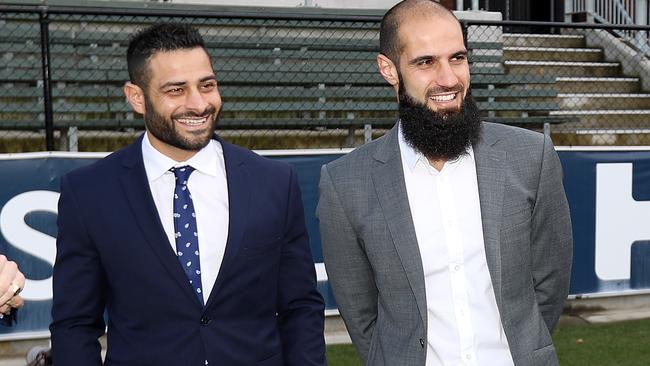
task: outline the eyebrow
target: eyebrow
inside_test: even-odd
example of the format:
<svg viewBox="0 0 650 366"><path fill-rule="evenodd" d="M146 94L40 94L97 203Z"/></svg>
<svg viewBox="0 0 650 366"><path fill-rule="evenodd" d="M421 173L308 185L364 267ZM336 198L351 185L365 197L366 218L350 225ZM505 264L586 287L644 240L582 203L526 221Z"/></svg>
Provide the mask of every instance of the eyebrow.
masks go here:
<svg viewBox="0 0 650 366"><path fill-rule="evenodd" d="M463 50L459 51L453 54L452 57L464 56L468 56L468 51L466 50Z"/></svg>
<svg viewBox="0 0 650 366"><path fill-rule="evenodd" d="M434 61L440 58L439 56L428 55L424 55L415 58L409 61L409 65L415 65L423 61ZM461 50L452 54L451 58L457 57L460 56L467 56L469 51L465 50Z"/></svg>
<svg viewBox="0 0 650 366"><path fill-rule="evenodd" d="M423 61L433 61L438 59L440 57L430 55L426 55L424 56L420 56L413 59L409 61L409 65L415 65Z"/></svg>
<svg viewBox="0 0 650 366"><path fill-rule="evenodd" d="M183 86L187 84L187 81L171 81L165 83L160 86L161 89L165 89L171 87L178 87ZM216 81L216 75L212 74L213 75L206 76L200 79L199 80L200 83L213 80Z"/></svg>

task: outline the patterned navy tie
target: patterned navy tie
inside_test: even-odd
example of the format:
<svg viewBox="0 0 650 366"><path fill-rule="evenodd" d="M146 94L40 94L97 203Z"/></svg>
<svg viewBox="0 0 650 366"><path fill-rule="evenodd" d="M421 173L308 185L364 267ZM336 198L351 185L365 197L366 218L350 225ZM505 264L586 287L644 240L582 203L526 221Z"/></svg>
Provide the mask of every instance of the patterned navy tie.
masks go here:
<svg viewBox="0 0 650 366"><path fill-rule="evenodd" d="M190 166L183 166L176 168L169 169L175 174L176 181L174 193L174 211L173 215L174 221L176 248L179 261L189 281L201 304L204 304L202 289L197 227L196 216L192 199L187 183L190 175L195 170Z"/></svg>

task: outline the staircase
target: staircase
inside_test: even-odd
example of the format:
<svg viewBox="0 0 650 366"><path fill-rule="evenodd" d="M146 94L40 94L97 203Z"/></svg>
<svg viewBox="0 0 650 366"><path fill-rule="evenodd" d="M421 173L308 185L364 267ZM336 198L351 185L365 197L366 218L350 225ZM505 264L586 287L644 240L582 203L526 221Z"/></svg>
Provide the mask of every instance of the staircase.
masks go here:
<svg viewBox="0 0 650 366"><path fill-rule="evenodd" d="M505 71L510 74L555 76L557 95L555 100L559 105L559 110L548 112L552 116L562 116L576 121L553 126L551 131L556 145L650 145L650 94L643 91L638 77L622 75L621 65L617 62L605 61L602 50L597 48L587 48L583 35L503 34L503 56Z"/></svg>

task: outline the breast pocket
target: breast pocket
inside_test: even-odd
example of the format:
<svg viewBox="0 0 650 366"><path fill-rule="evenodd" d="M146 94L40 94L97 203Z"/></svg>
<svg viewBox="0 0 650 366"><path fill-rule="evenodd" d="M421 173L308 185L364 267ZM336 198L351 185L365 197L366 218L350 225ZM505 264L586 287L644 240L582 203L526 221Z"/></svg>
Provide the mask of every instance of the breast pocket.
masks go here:
<svg viewBox="0 0 650 366"><path fill-rule="evenodd" d="M268 255L272 255L280 250L282 239L281 237L275 237L272 241L261 244L254 243L246 246L243 249L244 255L249 258L253 258Z"/></svg>

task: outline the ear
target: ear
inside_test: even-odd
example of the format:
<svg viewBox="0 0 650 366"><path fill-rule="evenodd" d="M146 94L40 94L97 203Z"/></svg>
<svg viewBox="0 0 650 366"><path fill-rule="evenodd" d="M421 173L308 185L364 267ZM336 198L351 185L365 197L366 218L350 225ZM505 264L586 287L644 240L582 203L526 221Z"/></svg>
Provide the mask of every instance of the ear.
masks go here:
<svg viewBox="0 0 650 366"><path fill-rule="evenodd" d="M126 82L123 89L127 100L135 112L144 115L145 109L145 102L144 93L142 89L138 86L130 82Z"/></svg>
<svg viewBox="0 0 650 366"><path fill-rule="evenodd" d="M382 76L391 86L395 87L399 85L399 80L396 66L388 57L382 54L377 54L377 62L379 71Z"/></svg>

